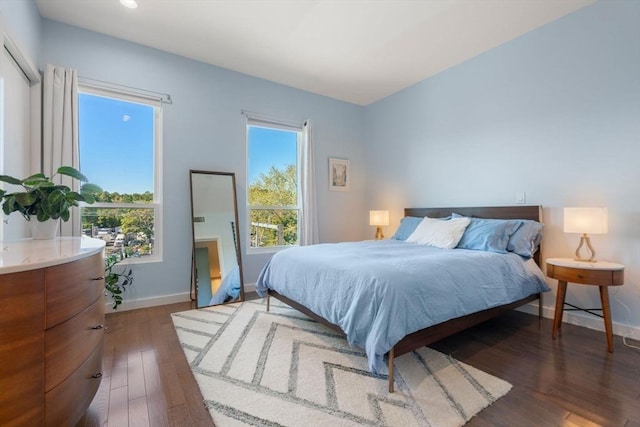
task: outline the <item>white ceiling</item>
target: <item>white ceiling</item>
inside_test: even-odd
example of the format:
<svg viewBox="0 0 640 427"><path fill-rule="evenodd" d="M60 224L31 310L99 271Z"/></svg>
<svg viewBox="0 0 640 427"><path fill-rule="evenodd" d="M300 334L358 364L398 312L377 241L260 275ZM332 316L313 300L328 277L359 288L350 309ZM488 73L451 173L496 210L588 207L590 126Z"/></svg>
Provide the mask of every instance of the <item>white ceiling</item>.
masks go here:
<svg viewBox="0 0 640 427"><path fill-rule="evenodd" d="M126 9L116 0L35 0L43 17L116 37L264 79L356 104L367 105L589 4L596 0L138 0L138 9Z"/></svg>

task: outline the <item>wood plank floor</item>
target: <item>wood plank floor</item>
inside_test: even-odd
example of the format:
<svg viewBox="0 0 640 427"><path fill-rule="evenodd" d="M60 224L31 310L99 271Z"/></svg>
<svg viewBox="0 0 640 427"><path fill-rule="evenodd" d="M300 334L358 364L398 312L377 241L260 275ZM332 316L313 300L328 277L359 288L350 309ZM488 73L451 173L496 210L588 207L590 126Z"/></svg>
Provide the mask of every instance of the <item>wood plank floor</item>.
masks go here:
<svg viewBox="0 0 640 427"><path fill-rule="evenodd" d="M504 397L472 419L467 426L613 426L640 427L640 351L625 347L620 337L614 336L614 354L607 353L604 333L566 324L562 326L562 334L555 342L551 338L551 321L520 312L512 312L437 343L431 347L513 384L513 389ZM213 426L212 422L202 402L202 398L181 349L169 313L191 309L190 302L170 305L111 314L106 316L104 374L100 389L80 426Z"/></svg>

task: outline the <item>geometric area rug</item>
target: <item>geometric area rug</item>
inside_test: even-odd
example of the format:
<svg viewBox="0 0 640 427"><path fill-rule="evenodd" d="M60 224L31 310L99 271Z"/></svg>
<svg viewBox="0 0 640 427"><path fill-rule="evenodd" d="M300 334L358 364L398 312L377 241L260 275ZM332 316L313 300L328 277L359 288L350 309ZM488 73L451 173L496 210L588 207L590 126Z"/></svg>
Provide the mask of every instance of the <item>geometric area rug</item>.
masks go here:
<svg viewBox="0 0 640 427"><path fill-rule="evenodd" d="M172 319L182 347L215 425L220 427L248 425L259 426L428 426L437 427L462 426L477 413L507 393L511 388L511 384L426 347L395 359L395 393L388 393L387 375L374 375L369 372L366 355L361 349L349 346L345 338L302 314L272 298L269 313L263 299L174 313Z"/></svg>

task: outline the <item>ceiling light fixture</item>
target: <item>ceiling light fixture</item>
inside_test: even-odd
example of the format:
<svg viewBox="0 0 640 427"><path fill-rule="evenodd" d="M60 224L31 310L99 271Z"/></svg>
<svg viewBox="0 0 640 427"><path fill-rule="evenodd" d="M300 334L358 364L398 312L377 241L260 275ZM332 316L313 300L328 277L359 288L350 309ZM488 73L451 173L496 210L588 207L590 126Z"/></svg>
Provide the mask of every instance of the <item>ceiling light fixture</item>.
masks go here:
<svg viewBox="0 0 640 427"><path fill-rule="evenodd" d="M138 7L136 0L120 0L120 3L124 6L131 9L134 9Z"/></svg>

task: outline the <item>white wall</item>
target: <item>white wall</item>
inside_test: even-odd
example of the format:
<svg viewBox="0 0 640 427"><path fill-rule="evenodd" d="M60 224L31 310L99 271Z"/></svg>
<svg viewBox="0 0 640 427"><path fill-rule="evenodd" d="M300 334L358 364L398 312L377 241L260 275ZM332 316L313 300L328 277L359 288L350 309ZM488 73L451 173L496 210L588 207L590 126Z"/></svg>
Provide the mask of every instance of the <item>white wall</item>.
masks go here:
<svg viewBox="0 0 640 427"><path fill-rule="evenodd" d="M245 120L240 111L244 109L296 121L311 119L314 126L318 180L319 225L321 241L360 240L366 228L364 194L365 182L364 147L362 141L362 125L363 111L361 107L319 96L110 37L43 19L42 39L43 43L39 66L49 63L78 69L79 76L170 94L174 104L164 105L163 218L164 262L135 266L135 284L127 295L128 300L152 298L188 292L190 282L191 234L189 197L189 169L235 172L238 190L240 225L246 221L246 140ZM350 194L328 192L328 160L330 156L350 158L353 171L353 181ZM243 244L243 260L245 283L253 283L269 255L247 255ZM241 238L246 239L246 229L241 227Z"/></svg>
<svg viewBox="0 0 640 427"><path fill-rule="evenodd" d="M527 203L544 206L544 230L543 257L571 257L578 243L578 235L565 235L562 231L562 208L566 206L605 206L609 208L609 234L591 237L600 258L625 263L625 286L611 290L613 318L621 334L631 325L640 338L640 133L640 1L600 1L367 107L365 111L365 140L367 144L368 202L370 208L389 208L392 212L392 228L397 225L404 207L513 205L517 191L527 192ZM599 307L597 288L569 285L567 300L584 306ZM601 327L601 319L582 317L574 321ZM548 297L545 302L549 315L555 299Z"/></svg>
<svg viewBox="0 0 640 427"><path fill-rule="evenodd" d="M4 26L4 30L8 33L13 41L20 49L23 55L35 63L40 54L41 48L41 18L34 0L0 0L0 14L2 21L0 28Z"/></svg>
<svg viewBox="0 0 640 427"><path fill-rule="evenodd" d="M0 173L23 178L33 173L33 164L34 151L32 147L39 133L39 85L35 85L25 76L25 72L35 72L34 65L40 50L41 19L35 4L32 0L18 1L0 0L0 74ZM16 212L9 219L9 223L0 223L0 238L9 240L29 236L28 223ZM5 46L11 46L12 54L21 62L17 64L13 57L6 51Z"/></svg>

